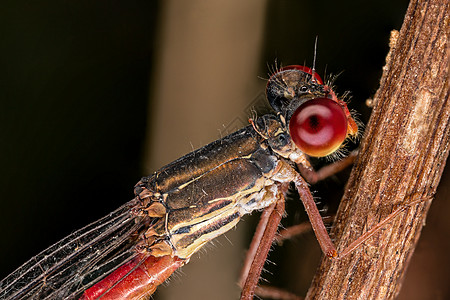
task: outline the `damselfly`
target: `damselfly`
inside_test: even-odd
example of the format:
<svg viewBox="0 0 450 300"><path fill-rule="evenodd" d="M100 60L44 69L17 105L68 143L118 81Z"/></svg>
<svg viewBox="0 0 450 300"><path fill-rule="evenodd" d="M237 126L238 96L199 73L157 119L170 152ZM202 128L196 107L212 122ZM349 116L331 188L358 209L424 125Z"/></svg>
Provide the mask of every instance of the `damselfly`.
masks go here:
<svg viewBox="0 0 450 300"><path fill-rule="evenodd" d="M233 228L243 216L254 211L265 209L266 226L273 229L271 234L261 234L252 245L258 249L250 259L251 263L245 272L244 298L252 297L265 257L272 241L284 208L284 197L291 182L296 186L322 250L328 257L335 258L346 254L366 237L359 239L342 253L338 254L330 239L306 182L299 171L312 173L308 157L325 157L339 151L347 138L357 137L358 127L345 102L336 96L329 84L325 84L313 69L302 66L291 66L276 70L269 80L266 89L267 98L275 113L253 118L248 126L197 150L163 167L151 175L140 180L135 187L135 198L105 217L75 232L37 255L0 282L0 299L53 299L58 298L107 299L147 297L178 268L187 263L190 257L209 241Z"/></svg>

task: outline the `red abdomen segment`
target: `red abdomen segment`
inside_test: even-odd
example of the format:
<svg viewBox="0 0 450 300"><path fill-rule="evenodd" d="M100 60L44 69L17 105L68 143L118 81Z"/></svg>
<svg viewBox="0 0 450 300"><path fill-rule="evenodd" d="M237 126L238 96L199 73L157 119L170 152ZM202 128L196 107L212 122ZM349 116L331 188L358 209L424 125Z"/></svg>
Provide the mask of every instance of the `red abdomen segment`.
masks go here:
<svg viewBox="0 0 450 300"><path fill-rule="evenodd" d="M185 261L177 257L166 256L158 257L142 254L137 256L117 269L101 281L85 291L79 300L87 300L100 299L104 300L115 299L139 299L145 296L149 296L154 293L158 286L162 283L177 269L183 265Z"/></svg>

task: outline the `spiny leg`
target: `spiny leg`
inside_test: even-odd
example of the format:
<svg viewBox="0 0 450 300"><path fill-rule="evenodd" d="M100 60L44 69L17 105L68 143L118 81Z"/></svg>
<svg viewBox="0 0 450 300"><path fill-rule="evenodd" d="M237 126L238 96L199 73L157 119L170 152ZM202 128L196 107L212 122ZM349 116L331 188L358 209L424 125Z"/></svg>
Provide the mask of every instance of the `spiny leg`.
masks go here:
<svg viewBox="0 0 450 300"><path fill-rule="evenodd" d="M277 229L284 211L284 195L288 188L288 184L284 184L280 191L277 203L283 202L283 209L280 209L279 205L275 206L273 205L264 210L262 214L246 257L239 281L239 285L243 288L241 299L253 299L254 294L262 295L280 299L302 299L291 293L276 288L263 286L257 287L258 281L268 253L277 233ZM313 227L322 240L324 240L323 236L327 236L329 241L325 242L330 249L335 249L329 238L321 217L306 183L300 175L285 162L283 168L290 178L294 178L298 177L304 182L300 185L307 190L309 197L302 195L308 198L305 202L309 205L307 209L309 215L313 217ZM337 162L324 171L317 173L310 171L314 176L314 180L318 181L340 171L353 163L358 152L354 152L343 163ZM311 225L307 224L301 224L299 228L287 229L286 234L291 236L294 231L297 234L304 231L310 230ZM299 191L300 195L305 194ZM277 209L280 212L276 213Z"/></svg>
<svg viewBox="0 0 450 300"><path fill-rule="evenodd" d="M295 178L294 181L296 187L304 206L309 218L312 227L323 253L329 257L337 257L337 252L334 245L331 240L329 236L319 211L315 203L312 195L305 180L294 170L290 166L286 166L285 172L292 172L293 177Z"/></svg>
<svg viewBox="0 0 450 300"><path fill-rule="evenodd" d="M280 230L275 238L274 242L281 246L285 240L289 240L297 236L298 236L302 235L311 231L312 229L311 223L308 221L306 221L299 224L284 228ZM323 221L327 227L331 226L334 220L335 215L331 215L324 218L323 217Z"/></svg>
<svg viewBox="0 0 450 300"><path fill-rule="evenodd" d="M359 246L380 230L402 212L414 205L427 200L428 199L423 199L407 204L401 205L398 207L385 218L363 234L344 249L338 253L326 230L325 226L305 180L297 173L294 182L309 218L317 239L322 250L325 255L330 258L339 259L347 255L353 251ZM286 172L291 172L288 168Z"/></svg>
<svg viewBox="0 0 450 300"><path fill-rule="evenodd" d="M257 252L265 231L270 216L274 209L276 204L275 203L265 209L262 213L251 242L249 249L247 250L243 268L242 267L238 283L242 290L247 279L252 264Z"/></svg>
<svg viewBox="0 0 450 300"><path fill-rule="evenodd" d="M285 205L284 200L284 195L288 188L288 184L282 184L277 197L277 202L268 207L264 211L247 255L240 281L241 286L242 286L241 299L251 300L253 298L258 281L269 251L271 247L278 229L278 227L284 213L284 209Z"/></svg>
<svg viewBox="0 0 450 300"><path fill-rule="evenodd" d="M342 171L353 164L359 154L359 150L354 150L346 157L340 160L323 167L317 171L311 169L300 164L297 164L301 175L308 183L313 184L325 179ZM289 227L282 230L276 238L276 243L281 244L285 240L304 233L312 229L310 222L305 222L300 224ZM330 220L325 221L326 224L330 226L333 221L334 217L329 217Z"/></svg>
<svg viewBox="0 0 450 300"><path fill-rule="evenodd" d="M278 226L284 212L284 195L287 189L287 185L285 184L279 189L284 191L277 196L278 201L269 207L264 211L247 255L240 281L240 285L244 287L240 299L252 299L255 294L255 289L258 294L281 299L302 299L292 294L275 288L267 287L256 287L266 258L276 234ZM340 253L338 253L328 234L324 223L306 182L292 167L285 163L281 171L283 175L292 178L299 193L301 199L304 205L317 239L324 254L331 258L339 259L350 253L402 212L415 203L400 206L378 224L367 231Z"/></svg>

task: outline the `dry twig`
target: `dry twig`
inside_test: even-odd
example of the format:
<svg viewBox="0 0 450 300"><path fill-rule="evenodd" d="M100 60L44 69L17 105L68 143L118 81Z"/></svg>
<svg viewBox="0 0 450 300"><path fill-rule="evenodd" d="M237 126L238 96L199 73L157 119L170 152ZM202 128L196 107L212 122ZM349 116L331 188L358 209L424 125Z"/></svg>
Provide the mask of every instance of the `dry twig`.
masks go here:
<svg viewBox="0 0 450 300"><path fill-rule="evenodd" d="M375 96L375 106L361 148L361 155L357 160L348 183L336 220L332 234L336 237L338 250L342 249L385 217L399 205L415 203L394 219L391 223L348 256L340 260L331 261L326 258L322 261L306 299L393 299L399 293L404 274L420 235L432 199L436 191L449 151L450 124L449 81L449 48L448 43L449 23L449 0L413 0L410 4L402 27L388 57L379 88Z"/></svg>

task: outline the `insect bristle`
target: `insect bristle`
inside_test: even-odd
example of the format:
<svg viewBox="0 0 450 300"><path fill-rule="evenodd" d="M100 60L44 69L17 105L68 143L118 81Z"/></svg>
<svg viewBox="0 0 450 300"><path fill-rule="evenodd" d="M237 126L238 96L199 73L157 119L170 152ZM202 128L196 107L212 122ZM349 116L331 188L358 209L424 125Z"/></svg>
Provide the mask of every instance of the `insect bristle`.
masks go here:
<svg viewBox="0 0 450 300"><path fill-rule="evenodd" d="M342 70L341 72L335 75L332 73L330 73L327 77L323 77L327 79L325 79L325 84L327 85L334 90L334 83L337 79L343 72Z"/></svg>
<svg viewBox="0 0 450 300"><path fill-rule="evenodd" d="M363 134L365 130L365 125L360 119L360 113L355 110L351 109L352 110L349 110L352 117L356 124L358 128L358 131L356 136L349 138L355 143L361 140Z"/></svg>
<svg viewBox="0 0 450 300"><path fill-rule="evenodd" d="M342 146L338 149L325 157L326 161L332 163L342 159L346 157L349 153L348 149L346 149L346 142L344 142Z"/></svg>

